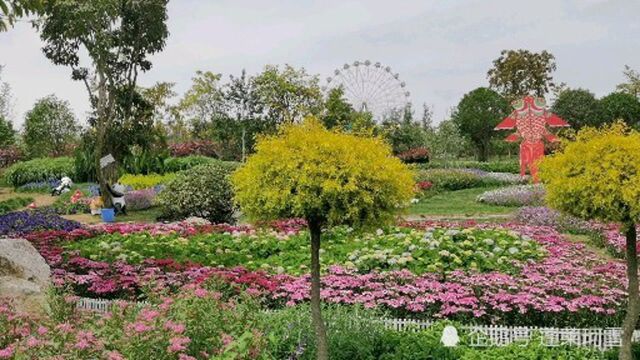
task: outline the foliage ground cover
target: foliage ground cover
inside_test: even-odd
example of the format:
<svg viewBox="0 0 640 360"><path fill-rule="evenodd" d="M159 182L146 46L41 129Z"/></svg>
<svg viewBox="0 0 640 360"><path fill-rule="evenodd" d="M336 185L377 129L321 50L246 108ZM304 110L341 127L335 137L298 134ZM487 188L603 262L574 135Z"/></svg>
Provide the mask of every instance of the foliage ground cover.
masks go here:
<svg viewBox="0 0 640 360"><path fill-rule="evenodd" d="M30 197L17 197L11 198L6 200L0 201L0 215L2 215L26 206L34 201L34 199Z"/></svg>

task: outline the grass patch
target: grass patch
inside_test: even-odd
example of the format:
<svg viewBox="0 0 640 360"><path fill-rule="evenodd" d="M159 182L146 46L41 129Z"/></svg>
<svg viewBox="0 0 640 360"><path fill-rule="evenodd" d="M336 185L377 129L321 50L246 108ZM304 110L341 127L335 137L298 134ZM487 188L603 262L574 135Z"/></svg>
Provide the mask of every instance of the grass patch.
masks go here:
<svg viewBox="0 0 640 360"><path fill-rule="evenodd" d="M428 198L422 200L417 204L412 205L407 212L411 215L444 216L460 216L495 215L508 215L514 213L517 207L498 206L480 203L476 201L477 196L494 188L473 188L467 189L440 193Z"/></svg>

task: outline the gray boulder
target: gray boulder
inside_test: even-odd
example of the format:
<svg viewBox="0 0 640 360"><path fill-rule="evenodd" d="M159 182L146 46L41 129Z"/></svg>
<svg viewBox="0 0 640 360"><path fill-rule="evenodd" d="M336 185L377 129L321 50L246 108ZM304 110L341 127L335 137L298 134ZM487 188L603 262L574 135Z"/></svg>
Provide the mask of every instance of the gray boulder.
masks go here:
<svg viewBox="0 0 640 360"><path fill-rule="evenodd" d="M18 310L30 312L40 312L46 307L46 294L47 290L50 285L50 269L44 259L28 241L23 239L12 239L0 238L0 298L7 299L14 303Z"/></svg>

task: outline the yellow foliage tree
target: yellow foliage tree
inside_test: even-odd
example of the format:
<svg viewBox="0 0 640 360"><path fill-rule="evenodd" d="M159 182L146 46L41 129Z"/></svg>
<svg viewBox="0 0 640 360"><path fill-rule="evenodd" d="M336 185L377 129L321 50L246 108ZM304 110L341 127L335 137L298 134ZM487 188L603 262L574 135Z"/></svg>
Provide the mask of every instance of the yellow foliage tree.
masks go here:
<svg viewBox="0 0 640 360"><path fill-rule="evenodd" d="M256 153L248 158L247 163L232 175L236 201L246 215L253 220L266 220L295 217L306 219L311 237L311 272L312 278L311 301L312 316L317 337L318 359L328 359L326 332L320 309L320 263L319 254L322 227L344 224L355 226L377 225L392 218L397 209L408 203L414 192L414 174L392 154L390 148L381 138L361 137L325 129L316 118L310 117L300 124L283 126L277 135L261 137L256 144Z"/></svg>
<svg viewBox="0 0 640 360"><path fill-rule="evenodd" d="M557 153L544 159L540 165L540 176L545 186L547 194L547 203L552 207L578 217L589 220L594 219L621 224L626 238L626 248L628 287L628 300L627 311L623 326L622 345L619 358L631 360L631 338L640 314L640 299L638 286L638 266L636 244L637 239L636 225L640 217L640 133L627 127L620 121L602 129L586 128L578 133L575 140L564 144L563 148Z"/></svg>

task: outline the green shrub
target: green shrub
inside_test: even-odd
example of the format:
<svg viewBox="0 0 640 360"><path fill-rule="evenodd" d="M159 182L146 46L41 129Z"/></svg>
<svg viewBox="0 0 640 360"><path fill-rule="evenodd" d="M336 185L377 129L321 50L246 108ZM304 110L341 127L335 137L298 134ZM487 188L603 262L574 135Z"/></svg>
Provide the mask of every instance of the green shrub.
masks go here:
<svg viewBox="0 0 640 360"><path fill-rule="evenodd" d="M218 162L222 162L214 158L203 156L195 155L190 156L182 157L173 157L167 158L164 162L164 172L176 172L190 169L196 166Z"/></svg>
<svg viewBox="0 0 640 360"><path fill-rule="evenodd" d="M138 175L126 174L120 177L119 182L123 185L132 187L134 190L138 190L152 188L158 185L165 185L176 177L176 173L167 173L163 175L156 174L142 175Z"/></svg>
<svg viewBox="0 0 640 360"><path fill-rule="evenodd" d="M71 177L73 179L76 177L74 159L69 157L61 157L57 158L41 158L28 161L15 163L4 172L4 178L7 183L15 187L31 182L47 181L53 179L59 179L65 176Z"/></svg>
<svg viewBox="0 0 640 360"><path fill-rule="evenodd" d="M229 164L212 163L195 167L187 172L178 173L175 178L166 184L166 188L158 196L157 203L162 209L161 218L174 220L194 216L204 218L215 223L233 223L233 192L229 180L229 176L233 169Z"/></svg>
<svg viewBox="0 0 640 360"><path fill-rule="evenodd" d="M0 215L13 211L26 206L34 201L34 199L30 197L14 197L16 198L11 198L0 202Z"/></svg>
<svg viewBox="0 0 640 360"><path fill-rule="evenodd" d="M434 190L439 190L452 191L484 186L484 183L481 177L475 174L459 169L431 169L427 170L418 171L418 182L426 181L431 182Z"/></svg>

